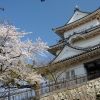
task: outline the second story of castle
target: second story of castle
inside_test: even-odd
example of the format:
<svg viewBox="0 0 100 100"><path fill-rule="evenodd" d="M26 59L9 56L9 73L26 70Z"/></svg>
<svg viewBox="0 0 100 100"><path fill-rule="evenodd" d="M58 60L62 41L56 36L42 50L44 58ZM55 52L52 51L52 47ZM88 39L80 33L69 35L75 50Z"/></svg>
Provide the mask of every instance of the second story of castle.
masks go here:
<svg viewBox="0 0 100 100"><path fill-rule="evenodd" d="M62 26L57 28L53 28L53 31L58 35L61 37L61 41L60 39L57 44L52 46L51 45L49 49L48 50L49 52L56 56L53 62L53 63L58 62L62 60L67 59L80 54L84 53L88 51L90 51L100 46L100 8L99 8L96 10L90 13L90 12L81 11L77 6L74 11L74 13L70 19L66 24Z"/></svg>

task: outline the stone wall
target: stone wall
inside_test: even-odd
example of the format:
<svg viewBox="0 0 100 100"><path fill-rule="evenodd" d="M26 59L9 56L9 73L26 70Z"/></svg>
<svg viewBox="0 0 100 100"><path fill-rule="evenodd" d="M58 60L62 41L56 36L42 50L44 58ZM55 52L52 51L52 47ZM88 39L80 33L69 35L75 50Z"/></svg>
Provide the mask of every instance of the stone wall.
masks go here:
<svg viewBox="0 0 100 100"><path fill-rule="evenodd" d="M100 100L99 95L100 97L100 78L96 79L91 81L85 82L81 84L73 85L75 86L68 87L61 89L48 93L45 94L40 96L40 100Z"/></svg>

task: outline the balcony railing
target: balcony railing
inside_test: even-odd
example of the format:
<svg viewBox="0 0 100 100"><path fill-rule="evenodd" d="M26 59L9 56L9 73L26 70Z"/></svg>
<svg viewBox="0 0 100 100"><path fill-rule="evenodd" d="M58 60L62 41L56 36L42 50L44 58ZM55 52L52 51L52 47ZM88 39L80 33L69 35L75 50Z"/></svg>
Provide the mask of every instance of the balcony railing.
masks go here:
<svg viewBox="0 0 100 100"><path fill-rule="evenodd" d="M32 89L28 90L15 93L10 93L12 92L5 94L3 93L5 92L0 92L0 100L24 100L28 99L26 100L33 98L39 97L39 95L51 92L62 88L69 87L74 85L84 83L82 82L87 82L87 81L95 79L100 77L100 73L98 71L97 73L90 75L86 76L88 75L76 76L75 75L74 79L69 80L65 78L61 78L63 79L56 81L58 82L50 81L46 83L47 84L42 85L40 89L35 89L37 90Z"/></svg>

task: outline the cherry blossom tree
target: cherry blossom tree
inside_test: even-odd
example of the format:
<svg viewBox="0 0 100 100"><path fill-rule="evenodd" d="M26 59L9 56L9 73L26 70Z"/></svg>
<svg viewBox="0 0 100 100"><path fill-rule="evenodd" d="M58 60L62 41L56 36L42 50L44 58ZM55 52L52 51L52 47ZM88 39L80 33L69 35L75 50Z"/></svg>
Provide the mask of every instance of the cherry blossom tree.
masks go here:
<svg viewBox="0 0 100 100"><path fill-rule="evenodd" d="M36 59L36 55L45 56L44 52L45 52L47 48L48 48L47 43L43 43L40 38L36 39L36 42L32 42L32 41L28 39L24 41L21 41L21 38L25 36L25 35L30 33L29 31L28 33L23 31L21 32L19 32L19 28L17 28L10 23L10 22L5 20L1 20L0 23L0 81L1 81L3 85L10 85L10 86L18 84L24 85L26 81L27 84L31 83L30 84L40 83L43 82L42 77L41 75L37 75L37 73L33 70L29 70L29 68L27 66L27 61L35 61Z"/></svg>

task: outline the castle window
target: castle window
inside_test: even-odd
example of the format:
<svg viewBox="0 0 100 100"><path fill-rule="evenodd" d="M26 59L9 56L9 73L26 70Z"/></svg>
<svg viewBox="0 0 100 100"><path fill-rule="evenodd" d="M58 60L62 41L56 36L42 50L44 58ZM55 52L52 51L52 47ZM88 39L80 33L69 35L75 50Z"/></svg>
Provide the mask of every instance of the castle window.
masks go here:
<svg viewBox="0 0 100 100"><path fill-rule="evenodd" d="M73 69L71 72L71 79L74 79L75 77L75 73Z"/></svg>
<svg viewBox="0 0 100 100"><path fill-rule="evenodd" d="M69 81L69 79L74 79L75 77L75 71L73 69L72 71L66 72L66 77Z"/></svg>
<svg viewBox="0 0 100 100"><path fill-rule="evenodd" d="M66 79L68 79L69 81L70 77L70 72L66 72Z"/></svg>

